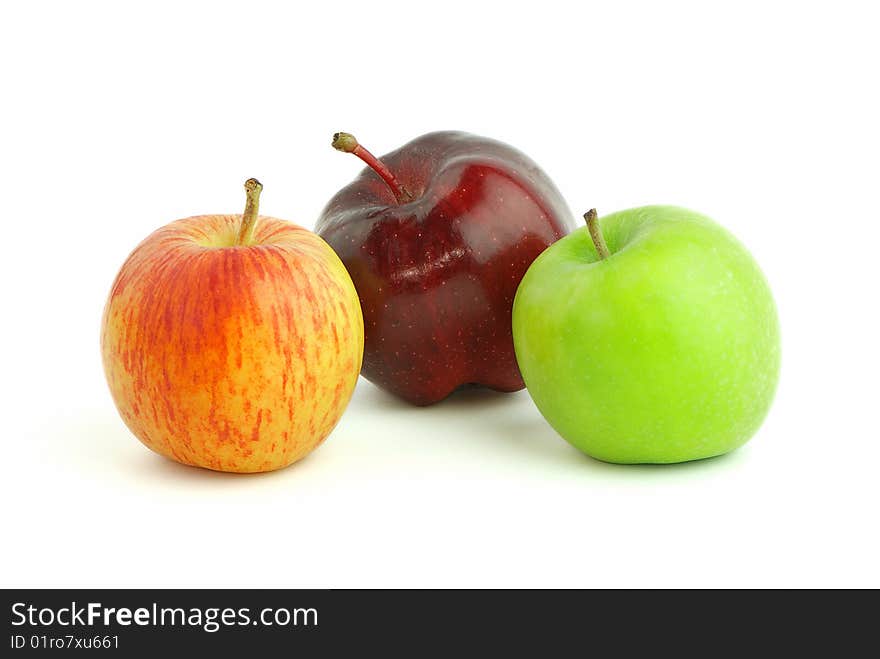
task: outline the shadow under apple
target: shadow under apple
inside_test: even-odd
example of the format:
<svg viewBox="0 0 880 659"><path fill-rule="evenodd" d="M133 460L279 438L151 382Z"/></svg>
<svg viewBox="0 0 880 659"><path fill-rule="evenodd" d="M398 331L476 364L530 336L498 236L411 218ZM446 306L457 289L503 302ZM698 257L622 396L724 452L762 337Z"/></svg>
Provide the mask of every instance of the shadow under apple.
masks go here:
<svg viewBox="0 0 880 659"><path fill-rule="evenodd" d="M275 471L249 474L221 472L183 464L153 452L137 440L118 417L110 413L102 414L94 413L68 424L69 435L76 441L66 443L69 448L55 457L65 457L66 467L72 467L92 478L101 479L109 482L116 478L135 479L164 486L186 483L228 482L234 480L245 482L267 481L295 469L303 469L310 455L287 468Z"/></svg>
<svg viewBox="0 0 880 659"><path fill-rule="evenodd" d="M563 440L538 412L526 391L503 393L480 387L462 387L444 401L428 407L416 407L361 379L348 412L328 439L328 444L293 465L278 471L254 474L225 473L184 465L154 453L139 443L121 421L110 413L92 414L70 424L70 435L77 440L62 442L68 449L54 453L53 462L63 457L67 468L72 467L96 479L134 478L164 486L194 483L223 482L226 486L232 480L255 485L286 477L315 476L315 469L322 469L322 453L330 462L350 460L345 455L355 447L348 443L361 437L357 429L347 425L356 416L379 416L397 445L423 442L435 449L441 444L448 446L452 458L489 464L495 462L508 470L513 464L515 472L582 478L599 477L606 479L659 479L701 476L723 470L746 459L747 453L741 449L726 455L685 463L662 465L647 464L623 465L601 462L582 453ZM355 452L390 450L394 446L378 444L359 448ZM414 436L412 423L415 418L427 431Z"/></svg>
<svg viewBox="0 0 880 659"><path fill-rule="evenodd" d="M513 459L517 464L517 471L538 470L551 471L555 474L572 473L618 479L638 478L643 479L679 478L684 475L699 476L724 469L745 459L746 454L742 449L717 457L675 464L636 464L628 465L603 462L586 455L566 442L543 418L525 390L513 393L504 393L477 386L462 387L442 401L428 407L416 407L362 379L352 405L359 415L381 415L383 423L391 424L389 432L411 432L411 423L414 418L431 431L405 438L405 442L447 443L454 451L485 462L496 459L509 465ZM394 418L402 419L402 425L394 429Z"/></svg>

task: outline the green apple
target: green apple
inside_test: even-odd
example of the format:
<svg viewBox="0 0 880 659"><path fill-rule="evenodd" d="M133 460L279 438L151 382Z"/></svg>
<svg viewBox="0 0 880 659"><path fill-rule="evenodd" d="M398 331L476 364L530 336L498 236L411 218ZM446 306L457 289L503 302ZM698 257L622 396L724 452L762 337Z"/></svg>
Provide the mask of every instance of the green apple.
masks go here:
<svg viewBox="0 0 880 659"><path fill-rule="evenodd" d="M603 461L619 463L672 463L717 456L741 446L756 432L771 406L780 367L780 337L776 308L766 280L750 253L729 232L703 215L676 206L649 206L615 213L599 220L593 210L585 216L589 224L548 247L531 265L518 288L513 307L513 333L516 355L526 386L542 414L561 436L585 453Z"/></svg>

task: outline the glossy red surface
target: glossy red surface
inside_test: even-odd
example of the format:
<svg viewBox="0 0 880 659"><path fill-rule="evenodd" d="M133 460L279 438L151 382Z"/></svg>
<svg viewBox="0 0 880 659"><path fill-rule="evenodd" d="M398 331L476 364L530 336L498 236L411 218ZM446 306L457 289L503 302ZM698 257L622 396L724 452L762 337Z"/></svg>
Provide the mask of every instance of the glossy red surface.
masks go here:
<svg viewBox="0 0 880 659"><path fill-rule="evenodd" d="M317 223L317 232L335 249L351 275L359 295L365 320L365 350L362 374L377 385L413 403L423 406L443 399L460 386L473 383L502 391L517 391L524 386L514 355L511 328L511 308L518 284L531 262L548 246L574 228L574 221L561 195L549 178L527 156L500 142L459 132L438 132L425 135L381 158L415 200L401 205L381 178L368 167L328 203Z"/></svg>

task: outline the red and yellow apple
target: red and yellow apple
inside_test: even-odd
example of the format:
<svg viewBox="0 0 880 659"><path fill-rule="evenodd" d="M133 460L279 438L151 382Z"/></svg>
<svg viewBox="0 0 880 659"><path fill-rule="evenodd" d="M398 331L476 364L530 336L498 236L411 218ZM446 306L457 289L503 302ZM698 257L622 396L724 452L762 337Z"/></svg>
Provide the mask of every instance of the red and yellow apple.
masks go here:
<svg viewBox="0 0 880 659"><path fill-rule="evenodd" d="M245 184L249 199L243 215L205 215L174 221L149 235L126 260L112 287L103 315L101 341L104 369L114 401L126 425L148 448L179 462L220 471L253 472L276 470L299 460L321 443L336 425L352 395L361 366L363 351L363 322L358 296L345 268L332 249L317 234L282 220L256 215L261 185L253 178Z"/></svg>

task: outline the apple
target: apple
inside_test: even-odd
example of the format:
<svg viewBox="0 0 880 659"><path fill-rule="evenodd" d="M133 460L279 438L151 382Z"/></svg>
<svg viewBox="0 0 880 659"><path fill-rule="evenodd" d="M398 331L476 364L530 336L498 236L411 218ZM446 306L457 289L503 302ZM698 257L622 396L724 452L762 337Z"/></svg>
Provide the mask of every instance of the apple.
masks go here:
<svg viewBox="0 0 880 659"><path fill-rule="evenodd" d="M741 446L757 431L771 405L780 369L780 335L775 305L768 284L751 255L730 233L703 215L675 206L649 206L615 213L598 220L594 210L586 215L588 224L547 249L529 268L517 292L513 310L513 333L517 358L529 391L540 412L564 439L598 460L619 463L672 463L717 456Z"/></svg>
<svg viewBox="0 0 880 659"><path fill-rule="evenodd" d="M528 157L504 143L460 132L437 132L421 136L379 160L347 133L336 133L332 146L358 156L368 165L356 179L332 198L316 223L316 231L334 248L350 273L359 294L365 321L365 351L362 375L380 387L418 406L439 402L460 386L474 384L509 393L525 386L515 359L511 329L511 311L516 288L529 265L544 249L575 227L572 216L555 185Z"/></svg>
<svg viewBox="0 0 880 659"><path fill-rule="evenodd" d="M257 472L275 470L299 460L322 442L335 426L352 395L360 369L363 349L363 322L356 292L348 274L331 248L317 235L291 223L257 214L261 184L252 178L246 184L247 204L243 215L204 215L171 222L146 238L126 260L113 285L103 315L101 341L103 363L111 394L125 424L145 445L160 454L184 464L231 472Z"/></svg>

